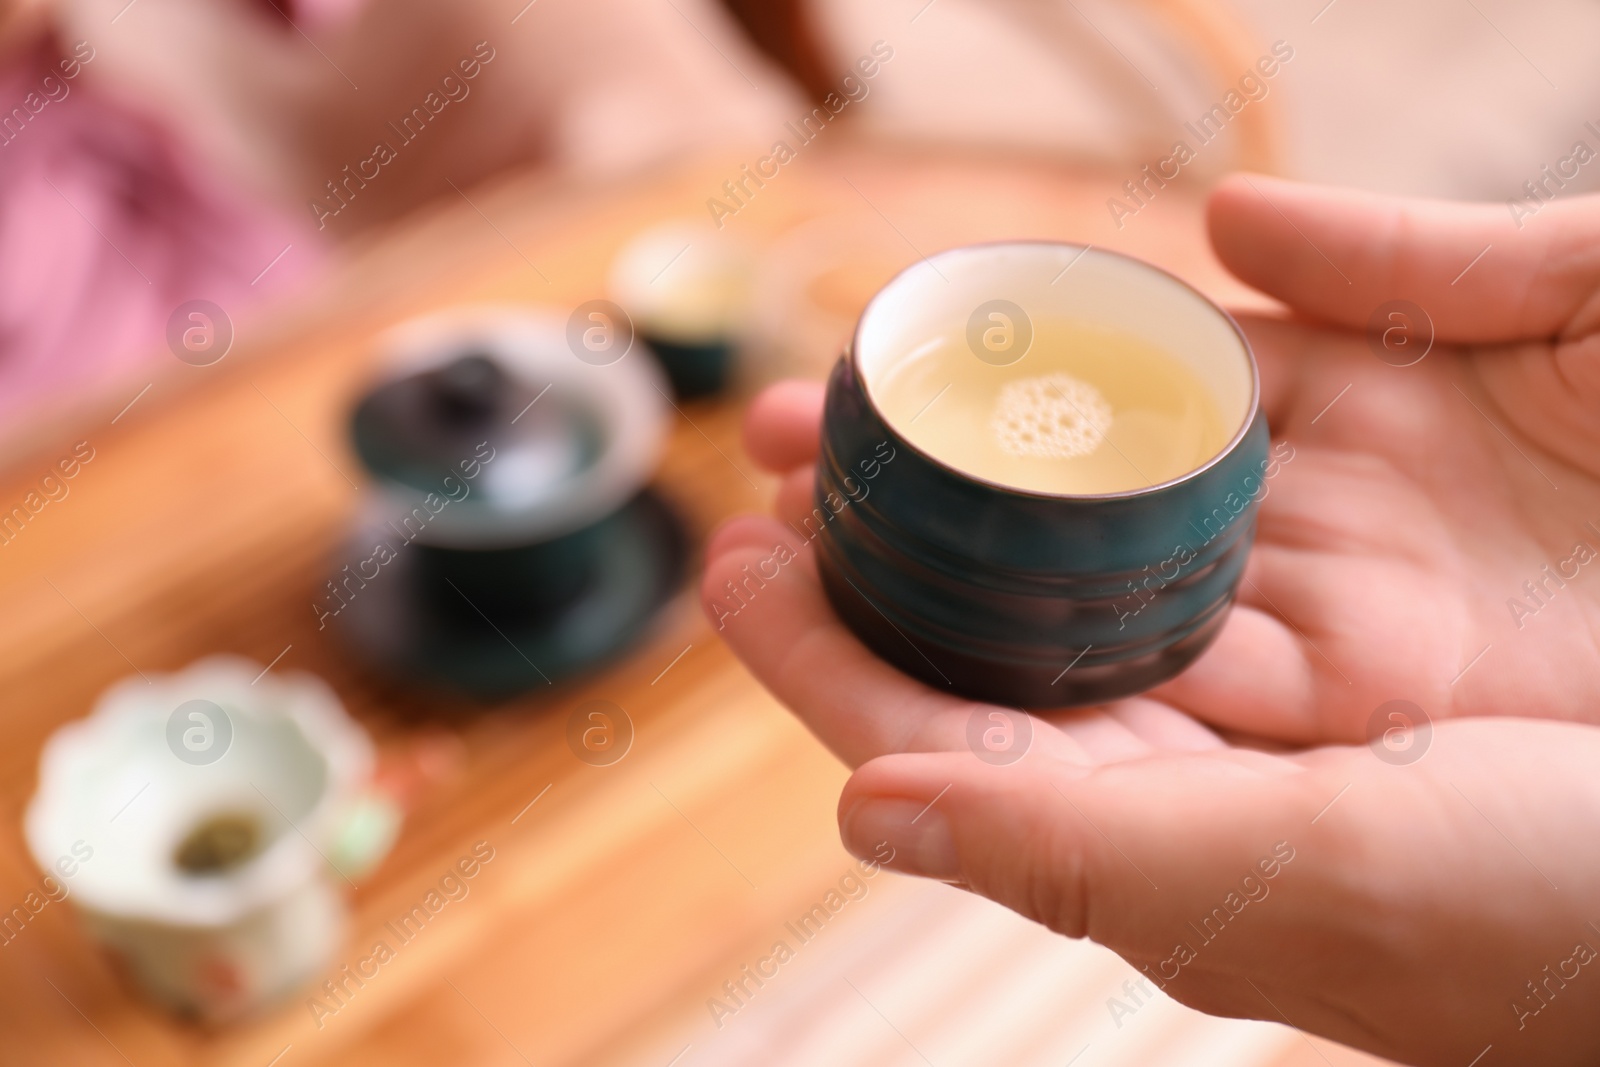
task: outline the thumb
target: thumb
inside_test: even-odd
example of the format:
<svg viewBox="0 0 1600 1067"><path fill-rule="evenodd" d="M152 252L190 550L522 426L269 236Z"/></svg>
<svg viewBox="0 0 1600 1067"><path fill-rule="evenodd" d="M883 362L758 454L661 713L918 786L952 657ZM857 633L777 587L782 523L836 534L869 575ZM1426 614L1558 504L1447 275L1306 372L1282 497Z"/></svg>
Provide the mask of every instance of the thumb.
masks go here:
<svg viewBox="0 0 1600 1067"><path fill-rule="evenodd" d="M1600 285L1600 196L1478 204L1395 197L1239 173L1220 183L1208 205L1208 224L1214 249L1226 267L1243 281L1309 316L1364 330L1379 306L1396 299L1414 302L1426 312L1440 341L1481 344L1575 336L1593 330L1600 313L1593 300Z"/></svg>
<svg viewBox="0 0 1600 1067"><path fill-rule="evenodd" d="M989 766L965 751L887 756L862 765L847 785L839 810L846 847L889 868L958 882L1070 937L1090 937L1124 956L1157 988L1205 1012L1277 1020L1409 1063L1465 1065L1493 1044L1500 1063L1594 1064L1600 1036L1591 1000L1568 994L1549 1015L1532 977L1553 974L1551 961L1593 960L1593 901L1600 898L1600 874L1590 852L1570 845L1600 824L1600 790L1592 775L1600 741L1593 727L1482 718L1449 722L1434 730L1426 761L1395 765L1360 746L1332 746L1281 757L1242 749L1145 757L1091 768L1049 761L1034 749L1012 766ZM1551 822L1544 798L1560 798L1563 820Z"/></svg>
<svg viewBox="0 0 1600 1067"><path fill-rule="evenodd" d="M1261 752L1233 751L1141 759L1091 769L1027 758L1011 766L991 766L964 752L892 755L867 762L852 776L840 800L841 835L851 853L905 873L959 883L1069 937L1089 937L1130 957L1155 959L1171 954L1174 933L1239 887L1244 875L1270 880L1295 854L1294 836L1327 801L1319 776Z"/></svg>
<svg viewBox="0 0 1600 1067"><path fill-rule="evenodd" d="M1329 842L1314 818L1340 789L1325 773L1259 752L1232 751L1130 760L1089 770L1026 756L1018 764L994 768L963 752L890 755L861 766L841 797L841 832L849 851L891 869L961 884L1070 938L1088 937L1122 955L1153 986L1191 1007L1214 1014L1288 1022L1360 1047L1381 1048L1384 1042L1364 1023L1324 1000L1322 966L1350 941L1344 914L1370 915L1370 908L1322 891L1331 878L1317 860Z"/></svg>

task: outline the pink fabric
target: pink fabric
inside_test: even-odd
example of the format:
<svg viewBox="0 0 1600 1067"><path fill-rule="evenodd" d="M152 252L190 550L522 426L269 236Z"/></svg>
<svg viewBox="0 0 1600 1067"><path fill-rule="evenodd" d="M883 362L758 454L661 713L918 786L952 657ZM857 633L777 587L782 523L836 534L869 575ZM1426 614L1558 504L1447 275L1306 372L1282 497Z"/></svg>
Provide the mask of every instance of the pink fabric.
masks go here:
<svg viewBox="0 0 1600 1067"><path fill-rule="evenodd" d="M263 4L278 11L298 25L309 28L322 28L346 25L354 20L355 16L366 6L368 0L258 0Z"/></svg>
<svg viewBox="0 0 1600 1067"><path fill-rule="evenodd" d="M221 306L237 326L254 304L306 280L320 258L315 232L307 225L242 197L203 169L159 126L98 92L84 69L68 80L59 64L66 52L51 41L0 68L0 124L0 167L0 414L47 393L71 389L149 361L174 358L165 346L167 320L177 306L191 299L208 299ZM292 249L268 269L286 246Z"/></svg>

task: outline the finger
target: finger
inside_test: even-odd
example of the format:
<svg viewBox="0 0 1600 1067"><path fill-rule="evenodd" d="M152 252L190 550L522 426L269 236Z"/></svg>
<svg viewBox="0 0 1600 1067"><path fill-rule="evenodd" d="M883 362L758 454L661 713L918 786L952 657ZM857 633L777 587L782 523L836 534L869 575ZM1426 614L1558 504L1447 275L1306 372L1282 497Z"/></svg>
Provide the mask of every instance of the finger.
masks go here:
<svg viewBox="0 0 1600 1067"><path fill-rule="evenodd" d="M1351 381L1353 374L1351 338L1347 331L1325 328L1253 312L1240 312L1235 317L1249 341L1259 369L1260 385L1260 404L1274 439L1290 434L1298 439L1308 428L1293 419L1296 412L1308 409L1312 418ZM1363 347L1354 354L1374 363Z"/></svg>
<svg viewBox="0 0 1600 1067"><path fill-rule="evenodd" d="M1316 854L1324 836L1310 822L1340 786L1333 777L1265 754L1235 751L1121 762L1099 769L1051 768L1043 762L989 768L945 754L906 754L873 761L855 772L840 800L841 833L850 852L896 870L963 885L1070 937L1088 937L1139 963L1144 978L1175 998L1213 1013L1279 1021L1287 1011L1298 1025L1370 1048L1375 1035L1317 994L1323 986L1299 972L1321 968L1350 942L1346 916L1357 912L1339 884L1346 875Z"/></svg>
<svg viewBox="0 0 1600 1067"><path fill-rule="evenodd" d="M1242 750L1158 757L1089 769L1029 760L1007 767L986 767L943 754L906 754L876 760L854 773L840 800L841 833L851 853L904 872L956 882L1072 937L1087 936L1151 967L1140 970L1171 996L1213 1012L1280 1020L1411 1062L1467 1062L1502 1036L1523 1042L1517 1062L1547 1062L1520 1032L1543 998L1519 1012L1495 1012L1524 973L1537 974L1549 952L1591 921L1582 893L1598 879L1587 853L1571 848L1571 823L1555 828L1531 797L1562 795L1580 820L1600 812L1600 795L1589 772L1600 743L1592 728L1477 718L1437 726L1425 762L1398 768L1360 748L1329 747L1286 758ZM1439 974L1449 975L1451 995L1438 1000L1421 1026L1407 989L1437 986Z"/></svg>
<svg viewBox="0 0 1600 1067"><path fill-rule="evenodd" d="M1298 741L1314 740L1319 728L1315 706L1316 677L1304 642L1278 616L1244 604L1235 604L1216 641L1187 670L1147 694L1214 726L1255 736Z"/></svg>
<svg viewBox="0 0 1600 1067"><path fill-rule="evenodd" d="M752 401L745 417L743 431L745 448L755 461L770 471L784 473L814 461L819 448L821 418L825 388L823 383L804 380L786 380L768 387Z"/></svg>
<svg viewBox="0 0 1600 1067"><path fill-rule="evenodd" d="M937 692L893 668L864 647L836 617L816 578L813 548L774 520L753 518L730 531L720 554L708 560L701 592L703 605L715 628L761 683L796 713L825 744L851 766L887 752L966 750L969 719L987 707ZM1039 749L1061 759L1082 762L1085 754L1064 734L1039 721L1032 734ZM995 709L1011 717L1015 709Z"/></svg>
<svg viewBox="0 0 1600 1067"><path fill-rule="evenodd" d="M815 530L821 520L814 513L816 508L815 489L816 482L815 469L808 465L789 472L780 484L774 504L775 513L781 521L799 531ZM809 528L806 524L807 519L813 520Z"/></svg>
<svg viewBox="0 0 1600 1067"><path fill-rule="evenodd" d="M1145 756L1157 751L1173 752L1188 751L1201 752L1226 748L1226 744L1212 729L1169 704L1146 697L1137 697L1117 702L1107 709L1109 716L1146 743Z"/></svg>
<svg viewBox="0 0 1600 1067"><path fill-rule="evenodd" d="M739 547L770 549L771 524L769 519L755 514L743 514L730 518L717 527L706 540L705 559L709 562Z"/></svg>
<svg viewBox="0 0 1600 1067"><path fill-rule="evenodd" d="M1127 955L1163 958L1171 954L1173 935L1232 890L1297 827L1305 827L1337 787L1283 758L1236 750L1164 756L1087 768L1066 767L1030 758L1012 766L992 767L953 754L919 753L888 756L863 765L845 786L839 805L842 839L852 853L905 873L958 882L1070 937L1090 937ZM1277 863L1292 862L1293 843L1278 849Z"/></svg>
<svg viewBox="0 0 1600 1067"><path fill-rule="evenodd" d="M1140 695L1105 705L1076 708L1040 714L1040 718L1068 736L1084 754L1083 764L1094 766L1114 762L1145 758L1166 752L1209 751L1227 747L1226 743L1215 731L1172 706Z"/></svg>
<svg viewBox="0 0 1600 1067"><path fill-rule="evenodd" d="M1600 197L1576 197L1542 206L1534 218L1515 219L1505 206L1393 197L1242 174L1224 180L1213 193L1207 209L1212 245L1225 266L1243 281L1308 315L1363 330L1377 307L1400 298L1420 305L1431 319L1438 339L1449 342L1488 343L1557 336L1572 324L1600 281L1600 263L1590 252L1600 241Z"/></svg>
<svg viewBox="0 0 1600 1067"><path fill-rule="evenodd" d="M1037 717L1067 735L1083 753L1085 763L1089 765L1143 758L1166 751L1201 751L1222 748L1226 745L1214 732L1191 717L1167 705L1140 696L1108 704L1043 714Z"/></svg>
<svg viewBox="0 0 1600 1067"><path fill-rule="evenodd" d="M1253 312L1238 312L1234 316L1248 338L1259 369L1261 410L1266 415L1269 425L1275 432L1282 423L1298 390L1299 382L1305 372L1308 343L1311 337L1303 326Z"/></svg>

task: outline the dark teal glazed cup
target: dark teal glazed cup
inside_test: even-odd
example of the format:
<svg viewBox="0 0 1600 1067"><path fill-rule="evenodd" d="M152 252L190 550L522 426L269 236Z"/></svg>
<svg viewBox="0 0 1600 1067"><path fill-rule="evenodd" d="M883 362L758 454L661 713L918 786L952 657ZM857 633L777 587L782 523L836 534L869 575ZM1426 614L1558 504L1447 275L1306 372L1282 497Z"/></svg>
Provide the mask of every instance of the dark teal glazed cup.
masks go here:
<svg viewBox="0 0 1600 1067"><path fill-rule="evenodd" d="M970 246L938 254L898 275L870 302L828 383L813 514L801 525L816 547L820 578L835 609L856 635L884 660L935 688L973 699L1034 709L1096 704L1139 693L1179 674L1216 638L1231 605L1254 537L1256 512L1276 468L1259 402L1258 371L1246 338L1228 314L1179 278L1139 260L1098 249L1039 241ZM874 383L921 339L966 329L972 311L997 299L1008 300L1029 316L1068 318L1130 334L1185 362L1212 394L1234 434L1220 452L1189 473L1146 488L1096 495L1054 494L1008 487L957 470L913 445L886 419L873 396Z"/></svg>

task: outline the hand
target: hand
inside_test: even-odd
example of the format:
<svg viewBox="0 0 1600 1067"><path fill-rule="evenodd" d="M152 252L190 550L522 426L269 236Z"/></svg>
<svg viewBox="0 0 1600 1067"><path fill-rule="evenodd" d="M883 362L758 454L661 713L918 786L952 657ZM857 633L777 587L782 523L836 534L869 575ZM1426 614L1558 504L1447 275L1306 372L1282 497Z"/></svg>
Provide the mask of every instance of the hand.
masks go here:
<svg viewBox="0 0 1600 1067"><path fill-rule="evenodd" d="M1303 313L1356 326L1393 294L1425 305L1441 342L1415 367L1385 366L1359 335L1256 317L1244 322L1259 353L1268 420L1297 450L1263 507L1261 535L1242 598L1219 642L1192 670L1149 697L1035 720L1035 748L1015 767L990 767L961 753L976 706L924 688L873 658L831 614L802 540L783 524L747 516L712 540L704 590L709 612L731 582L783 543L796 558L721 624L726 638L756 674L851 765L862 764L840 805L847 844L864 856L881 840L898 841L898 868L959 881L1069 934L1087 934L1166 974L1173 915L1201 900L1221 868L1259 847L1239 877L1281 842L1307 857L1278 820L1304 818L1314 863L1301 863L1293 906L1263 936L1205 945L1166 990L1205 1010L1283 1019L1386 1054L1446 1063L1503 1019L1514 1061L1593 1049L1593 1033L1557 1021L1573 1008L1509 998L1575 956L1569 947L1523 976L1516 968L1584 923L1569 906L1545 912L1551 876L1565 902L1590 878L1524 805L1545 789L1594 813L1581 771L1594 738L1584 727L1483 722L1441 725L1432 762L1404 779L1359 747L1280 756L1231 749L1175 712L1178 706L1233 729L1297 739L1360 737L1373 707L1392 696L1417 700L1436 718L1498 712L1594 720L1599 681L1569 667L1593 647L1594 598L1577 579L1555 589L1521 633L1496 622L1504 591L1573 556L1561 530L1599 513L1595 466L1600 362L1591 337L1600 275L1580 258L1600 226L1587 202L1549 205L1521 236L1488 209L1419 205L1307 190L1258 178L1226 184L1213 201L1212 223L1223 262ZM777 511L793 519L809 509L822 389L790 382L757 400L747 427L750 450L768 468L787 472ZM1161 908L1128 904L1160 878L1170 883ZM1489 846L1511 842L1531 860L1519 875ZM1464 275L1443 268L1466 242L1463 267L1488 243L1496 246ZM1371 798L1346 810L1349 826L1329 840L1332 812L1359 794ZM1117 881L1111 855L1145 870L1138 884ZM1460 815L1477 805L1481 826L1470 834ZM1495 310L1504 292L1517 293L1515 310ZM1482 778L1493 797L1457 785ZM1466 977L1440 994L1440 973ZM1559 336L1560 342L1515 344L1515 338ZM1499 348L1455 351L1470 339ZM1446 948L1428 972L1429 945Z"/></svg>
<svg viewBox="0 0 1600 1067"><path fill-rule="evenodd" d="M958 882L1070 937L1088 937L1115 950L1145 975L1146 984L1123 1002L1132 1011L1157 988L1206 1013L1280 1021L1402 1062L1426 1065L1594 1064L1600 1052L1600 869L1590 845L1600 831L1600 730L1569 724L1486 718L1442 723L1423 759L1405 768L1386 765L1364 746L1323 748L1288 757L1238 749L1148 756L1087 768L1030 754L1015 766L989 767L965 752L892 755L867 763L851 779L838 805L845 844L858 857L894 849L891 869Z"/></svg>
<svg viewBox="0 0 1600 1067"><path fill-rule="evenodd" d="M1192 669L1154 694L1215 724L1290 740L1359 739L1376 707L1392 698L1413 701L1432 718L1503 713L1600 723L1600 671L1593 667L1600 640L1600 268L1600 196L1549 203L1519 231L1506 207L1403 200L1309 187L1256 176L1224 182L1211 199L1209 223L1216 252L1233 274L1286 303L1297 320L1244 319L1262 370L1263 402L1273 433L1295 449L1261 509L1257 543L1237 605L1217 643ZM1399 368L1378 359L1364 334L1376 308L1393 299L1411 300L1429 315L1438 339L1421 363ZM1413 323L1411 351L1427 343L1426 323Z"/></svg>
<svg viewBox="0 0 1600 1067"><path fill-rule="evenodd" d="M1413 766L1390 766L1364 747L1332 746L1286 756L1227 746L1199 724L1150 698L1028 719L1035 737L1025 756L1013 765L991 766L966 752L968 721L999 711L926 688L874 658L833 616L816 580L811 554L782 523L750 517L728 525L712 541L704 598L727 609L726 586L783 543L796 555L772 580L746 588L736 615L722 614L723 634L754 672L848 762L861 765L840 797L839 814L845 845L864 859L893 848L890 869L952 882L981 893L1069 937L1091 937L1119 952L1146 975L1140 1004L1156 989L1207 1012L1285 1022L1406 1062L1463 1066L1495 1046L1479 1063L1591 1064L1600 1048L1599 907L1600 871L1587 844L1600 832L1600 730L1578 725L1484 718L1439 724ZM809 448L803 422L783 420L781 410L816 399L789 385L759 400L751 423L780 431L763 437L763 460L776 464ZM795 475L779 496L786 509L804 504L805 479Z"/></svg>

